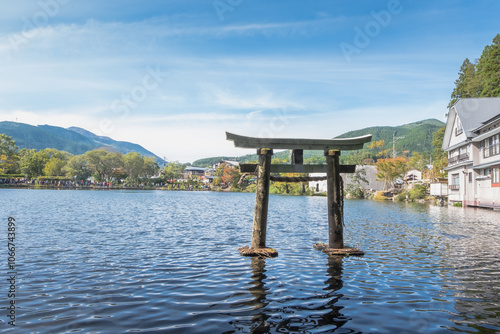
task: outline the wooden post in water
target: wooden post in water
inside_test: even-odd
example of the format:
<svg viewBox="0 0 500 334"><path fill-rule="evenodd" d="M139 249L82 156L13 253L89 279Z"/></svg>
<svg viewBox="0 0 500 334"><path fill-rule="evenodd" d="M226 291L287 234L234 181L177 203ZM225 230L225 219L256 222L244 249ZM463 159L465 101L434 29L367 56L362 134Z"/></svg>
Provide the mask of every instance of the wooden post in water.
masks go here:
<svg viewBox="0 0 500 334"><path fill-rule="evenodd" d="M342 195L340 184L340 165L339 160L340 154L340 150L326 150L325 155L327 163L327 186L328 208L329 239L328 247L334 249L340 249L344 248L343 237L343 227L342 223L343 214L341 204L343 193Z"/></svg>
<svg viewBox="0 0 500 334"><path fill-rule="evenodd" d="M259 156L258 177L256 192L255 212L254 213L253 229L251 247L254 248L266 248L266 240L267 220L269 197L270 176L271 168L271 160L273 153L273 149L261 148L256 151Z"/></svg>

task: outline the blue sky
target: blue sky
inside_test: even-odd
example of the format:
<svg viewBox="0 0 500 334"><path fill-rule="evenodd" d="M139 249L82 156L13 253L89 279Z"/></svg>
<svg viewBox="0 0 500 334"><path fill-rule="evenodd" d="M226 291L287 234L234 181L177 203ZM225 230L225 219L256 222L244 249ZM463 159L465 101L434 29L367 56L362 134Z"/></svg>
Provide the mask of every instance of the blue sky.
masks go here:
<svg viewBox="0 0 500 334"><path fill-rule="evenodd" d="M225 140L225 131L252 136L330 138L350 130L379 125L399 125L428 118L444 119L446 109L460 66L465 58L476 59L500 30L500 2L495 0L461 1L433 1L399 0L379 1L212 0L114 1L41 0L10 3L0 14L0 119L38 125L79 126L100 135L138 143L160 156L185 162L216 155L240 155L254 152L236 148Z"/></svg>

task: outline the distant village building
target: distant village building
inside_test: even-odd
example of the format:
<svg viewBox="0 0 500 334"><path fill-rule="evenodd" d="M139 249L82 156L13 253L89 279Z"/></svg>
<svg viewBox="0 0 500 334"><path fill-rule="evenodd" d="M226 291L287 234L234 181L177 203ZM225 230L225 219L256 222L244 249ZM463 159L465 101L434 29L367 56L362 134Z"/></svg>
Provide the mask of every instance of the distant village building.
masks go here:
<svg viewBox="0 0 500 334"><path fill-rule="evenodd" d="M417 183L423 181L423 174L422 172L415 169L411 169L413 170L410 170L405 173L404 180L405 182L410 184L413 183Z"/></svg>
<svg viewBox="0 0 500 334"><path fill-rule="evenodd" d="M184 169L185 178L186 178L190 176L204 176L207 169L208 168L198 167L189 166Z"/></svg>
<svg viewBox="0 0 500 334"><path fill-rule="evenodd" d="M460 100L450 108L447 121L442 148L448 153L448 165L445 169L448 173L448 201L453 202L461 202L465 206L472 206L496 208L500 208L500 98L472 98Z"/></svg>

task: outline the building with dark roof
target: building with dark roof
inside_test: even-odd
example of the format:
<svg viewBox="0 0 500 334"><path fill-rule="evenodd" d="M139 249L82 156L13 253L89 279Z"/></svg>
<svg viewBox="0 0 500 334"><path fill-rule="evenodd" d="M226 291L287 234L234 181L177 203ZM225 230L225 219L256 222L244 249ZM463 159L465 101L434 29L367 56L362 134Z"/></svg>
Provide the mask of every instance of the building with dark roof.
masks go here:
<svg viewBox="0 0 500 334"><path fill-rule="evenodd" d="M204 176L206 171L208 170L208 168L200 167L189 166L184 169L184 173L186 178L190 176Z"/></svg>
<svg viewBox="0 0 500 334"><path fill-rule="evenodd" d="M447 121L442 148L448 153L448 165L446 169L448 173L448 198L450 202L461 202L465 206L491 207L500 209L500 97L493 98L474 98L462 99L450 108Z"/></svg>

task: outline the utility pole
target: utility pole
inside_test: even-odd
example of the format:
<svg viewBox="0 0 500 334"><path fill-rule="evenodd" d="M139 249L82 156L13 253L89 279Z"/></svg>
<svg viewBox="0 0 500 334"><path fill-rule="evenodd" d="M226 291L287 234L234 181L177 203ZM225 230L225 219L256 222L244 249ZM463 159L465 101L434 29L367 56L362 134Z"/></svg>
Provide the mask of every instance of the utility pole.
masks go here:
<svg viewBox="0 0 500 334"><path fill-rule="evenodd" d="M395 137L396 133L393 133L393 158L396 158L397 154L396 155L395 144L397 139L402 139L406 137Z"/></svg>

